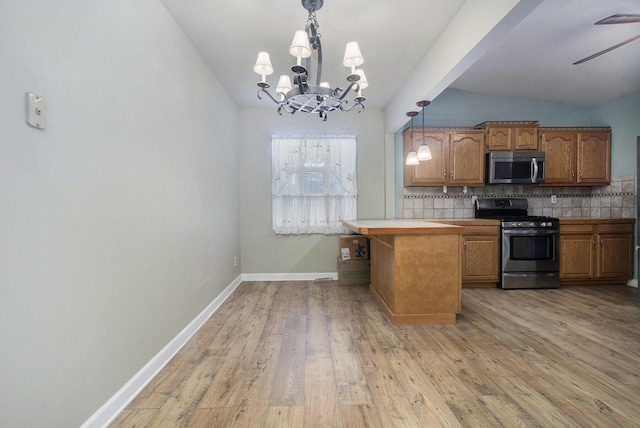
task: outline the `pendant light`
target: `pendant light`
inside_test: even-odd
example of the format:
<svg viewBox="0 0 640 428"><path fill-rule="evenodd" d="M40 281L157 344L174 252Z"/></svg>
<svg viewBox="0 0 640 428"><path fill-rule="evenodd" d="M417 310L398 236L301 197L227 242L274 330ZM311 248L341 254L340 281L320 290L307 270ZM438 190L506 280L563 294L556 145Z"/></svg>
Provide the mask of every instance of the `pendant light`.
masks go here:
<svg viewBox="0 0 640 428"><path fill-rule="evenodd" d="M405 164L409 166L418 165L419 163L417 153L414 147L414 127L413 118L418 115L418 111L412 111L405 114L411 118L411 149L408 154L406 160Z"/></svg>
<svg viewBox="0 0 640 428"><path fill-rule="evenodd" d="M422 161L431 160L432 156L431 151L425 139L424 124L424 117L425 115L424 108L430 104L430 101L424 100L416 103L418 107L422 107L422 123L423 133L422 142L417 152L417 157L418 161Z"/></svg>

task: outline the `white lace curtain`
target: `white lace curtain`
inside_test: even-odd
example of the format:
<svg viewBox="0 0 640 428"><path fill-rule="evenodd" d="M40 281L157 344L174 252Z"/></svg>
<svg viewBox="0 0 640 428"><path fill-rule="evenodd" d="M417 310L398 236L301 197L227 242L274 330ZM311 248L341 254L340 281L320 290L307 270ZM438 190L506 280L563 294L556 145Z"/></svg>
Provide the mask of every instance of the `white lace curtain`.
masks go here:
<svg viewBox="0 0 640 428"><path fill-rule="evenodd" d="M272 180L273 230L279 234L336 234L345 232L340 220L357 219L356 141L354 136L340 137L272 137Z"/></svg>

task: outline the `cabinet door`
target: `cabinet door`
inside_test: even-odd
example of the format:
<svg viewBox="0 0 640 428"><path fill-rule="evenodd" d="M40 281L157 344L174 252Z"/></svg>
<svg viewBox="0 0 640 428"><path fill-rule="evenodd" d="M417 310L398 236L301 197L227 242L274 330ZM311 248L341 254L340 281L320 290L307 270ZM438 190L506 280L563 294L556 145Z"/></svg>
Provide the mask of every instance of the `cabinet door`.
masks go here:
<svg viewBox="0 0 640 428"><path fill-rule="evenodd" d="M499 238L497 234L493 236L464 236L462 271L463 273L462 280L471 282L486 281L499 282Z"/></svg>
<svg viewBox="0 0 640 428"><path fill-rule="evenodd" d="M588 184L606 184L610 183L610 153L611 147L610 132L598 131L582 132L578 135L577 152L577 182Z"/></svg>
<svg viewBox="0 0 640 428"><path fill-rule="evenodd" d="M404 186L431 186L446 185L447 172L446 161L447 151L445 150L446 142L446 132L425 132L424 137L426 142L429 146L432 155L432 159L428 161L421 161L419 165L411 166L404 165ZM404 160L412 147L417 150L422 141L423 135L421 131L414 132L414 141L411 143L410 131L406 131L404 137Z"/></svg>
<svg viewBox="0 0 640 428"><path fill-rule="evenodd" d="M510 151L513 149L512 144L513 138L512 127L487 127L486 141L487 149L489 151Z"/></svg>
<svg viewBox="0 0 640 428"><path fill-rule="evenodd" d="M630 234L599 234L598 268L597 277L604 278L620 277L630 279L633 275L633 236Z"/></svg>
<svg viewBox="0 0 640 428"><path fill-rule="evenodd" d="M578 235L560 235L560 279L566 279L580 278L587 279L595 278L595 238L593 234L582 234Z"/></svg>
<svg viewBox="0 0 640 428"><path fill-rule="evenodd" d="M576 144L577 134L572 131L549 131L541 133L540 142L540 148L545 154L546 161L545 184L571 184L575 182Z"/></svg>
<svg viewBox="0 0 640 428"><path fill-rule="evenodd" d="M454 185L467 185L484 184L485 135L483 131L466 131L461 132L455 131L449 133L449 167L450 171L449 180L449 184Z"/></svg>
<svg viewBox="0 0 640 428"><path fill-rule="evenodd" d="M513 128L513 139L514 143L513 145L515 150L538 150L538 126L519 126Z"/></svg>

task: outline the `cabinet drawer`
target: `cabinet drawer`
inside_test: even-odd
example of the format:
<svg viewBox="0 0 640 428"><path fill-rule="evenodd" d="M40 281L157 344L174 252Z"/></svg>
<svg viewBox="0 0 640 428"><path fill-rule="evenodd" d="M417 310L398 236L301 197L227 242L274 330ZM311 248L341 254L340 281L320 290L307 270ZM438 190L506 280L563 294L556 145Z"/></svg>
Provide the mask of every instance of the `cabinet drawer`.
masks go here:
<svg viewBox="0 0 640 428"><path fill-rule="evenodd" d="M500 226L464 226L465 229L463 235L466 236L472 236L470 235L476 236L480 235L487 236L491 236L493 235L498 236L500 232Z"/></svg>
<svg viewBox="0 0 640 428"><path fill-rule="evenodd" d="M564 225L560 224L560 235L569 234L592 234L594 231L594 225L584 224L574 224Z"/></svg>
<svg viewBox="0 0 640 428"><path fill-rule="evenodd" d="M601 224L597 226L598 233L633 233L634 225L632 224Z"/></svg>

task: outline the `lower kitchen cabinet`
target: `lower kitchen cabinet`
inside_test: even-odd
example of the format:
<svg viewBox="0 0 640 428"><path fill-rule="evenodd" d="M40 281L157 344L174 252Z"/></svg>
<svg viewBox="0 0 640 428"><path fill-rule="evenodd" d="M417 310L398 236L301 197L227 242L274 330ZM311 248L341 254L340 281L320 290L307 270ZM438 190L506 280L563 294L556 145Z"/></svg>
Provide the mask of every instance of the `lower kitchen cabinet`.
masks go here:
<svg viewBox="0 0 640 428"><path fill-rule="evenodd" d="M465 288L476 287L495 287L499 280L500 250L499 231L494 235L463 235L462 281Z"/></svg>
<svg viewBox="0 0 640 428"><path fill-rule="evenodd" d="M618 284L625 283L633 277L633 259L634 255L633 246L634 219L561 219L560 228L560 273L561 285Z"/></svg>
<svg viewBox="0 0 640 428"><path fill-rule="evenodd" d="M590 225L569 225L565 227L561 226L560 245L560 279L595 279L595 245L594 226Z"/></svg>
<svg viewBox="0 0 640 428"><path fill-rule="evenodd" d="M496 288L499 281L501 265L500 254L500 228L499 221L484 220L485 224L478 224L483 221L477 221L434 220L434 222L458 225L465 227L462 237L463 242L462 249L462 288Z"/></svg>

